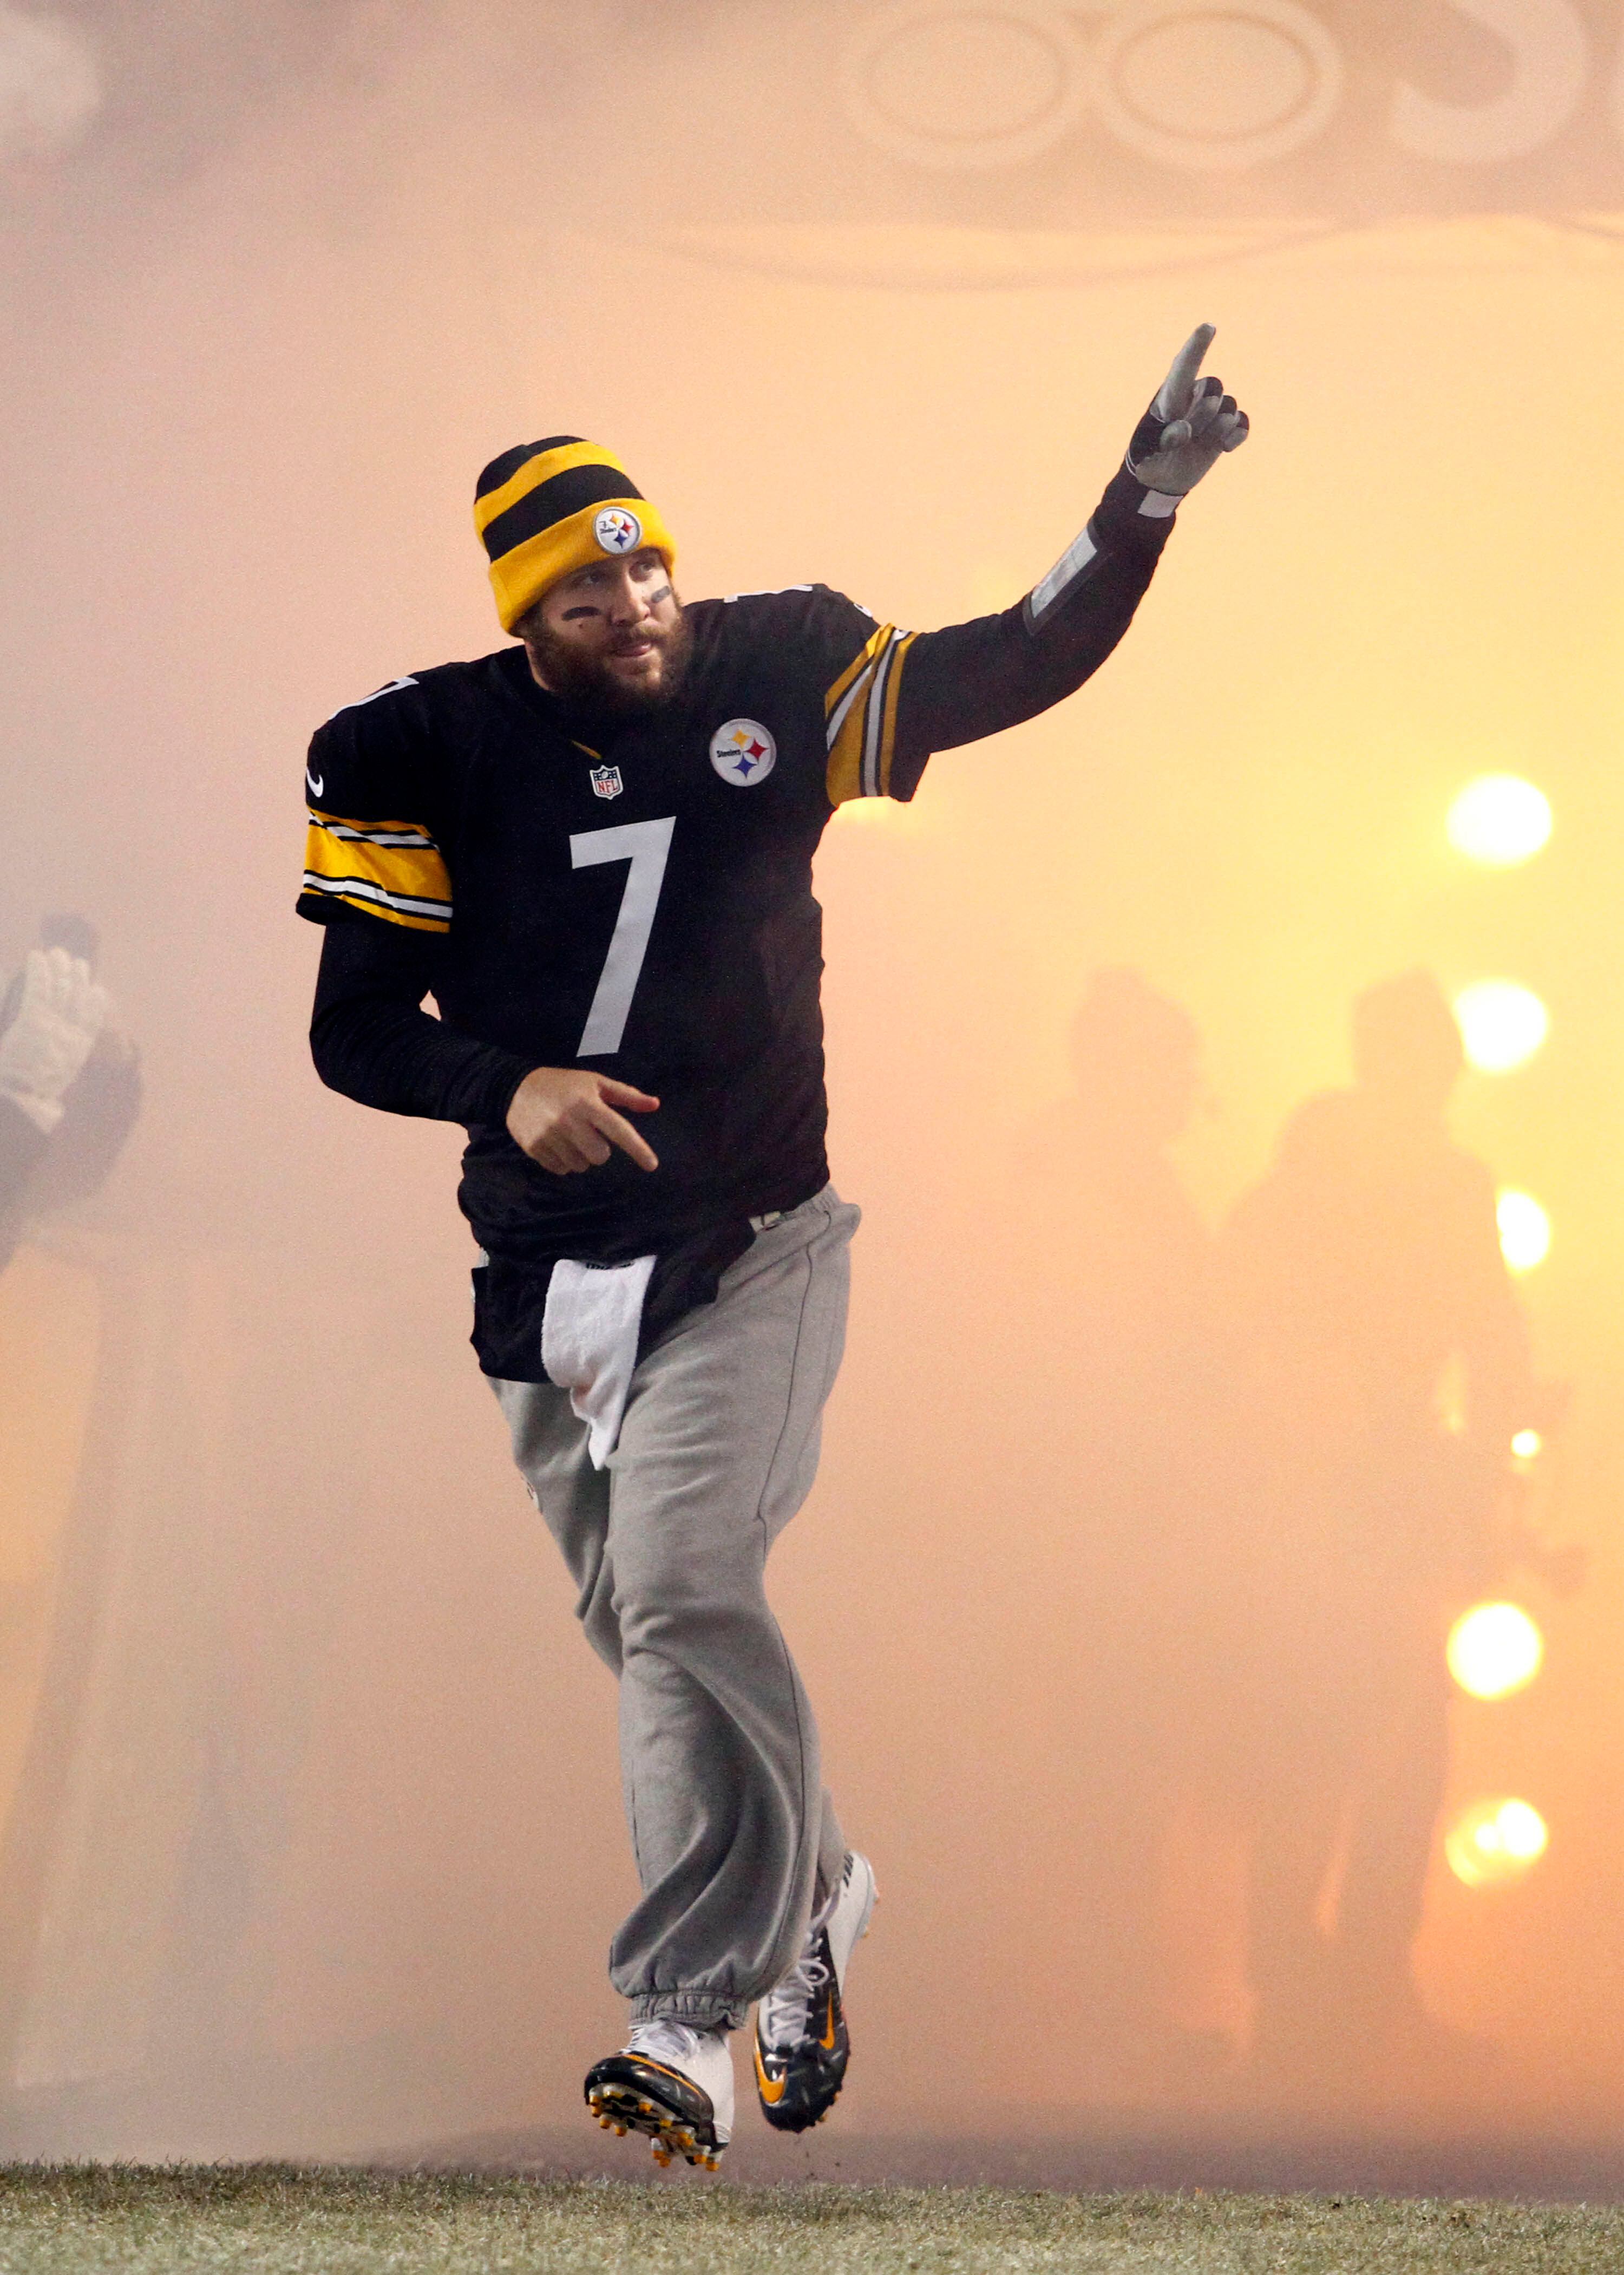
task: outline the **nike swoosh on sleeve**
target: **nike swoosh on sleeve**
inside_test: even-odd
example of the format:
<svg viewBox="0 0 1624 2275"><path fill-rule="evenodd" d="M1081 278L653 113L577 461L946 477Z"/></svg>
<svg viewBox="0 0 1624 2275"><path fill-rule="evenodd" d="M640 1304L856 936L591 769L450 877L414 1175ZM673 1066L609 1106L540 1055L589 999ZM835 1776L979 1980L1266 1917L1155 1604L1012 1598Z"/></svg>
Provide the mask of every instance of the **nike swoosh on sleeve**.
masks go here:
<svg viewBox="0 0 1624 2275"><path fill-rule="evenodd" d="M307 787L313 797L319 799L324 795L324 778L319 778L313 775L307 767L306 772Z"/></svg>

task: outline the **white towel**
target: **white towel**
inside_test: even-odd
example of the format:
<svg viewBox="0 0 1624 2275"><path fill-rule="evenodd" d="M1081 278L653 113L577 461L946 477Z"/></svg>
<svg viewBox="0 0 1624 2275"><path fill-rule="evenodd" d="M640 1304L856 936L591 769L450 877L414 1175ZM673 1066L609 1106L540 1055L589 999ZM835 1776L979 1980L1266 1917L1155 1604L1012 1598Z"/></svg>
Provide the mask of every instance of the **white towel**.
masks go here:
<svg viewBox="0 0 1624 2275"><path fill-rule="evenodd" d="M570 1392L573 1413L589 1425L589 1455L595 1468L603 1469L616 1446L636 1363L645 1298L656 1258L651 1254L615 1268L562 1259L553 1268L545 1307L542 1340L542 1364L550 1381Z"/></svg>

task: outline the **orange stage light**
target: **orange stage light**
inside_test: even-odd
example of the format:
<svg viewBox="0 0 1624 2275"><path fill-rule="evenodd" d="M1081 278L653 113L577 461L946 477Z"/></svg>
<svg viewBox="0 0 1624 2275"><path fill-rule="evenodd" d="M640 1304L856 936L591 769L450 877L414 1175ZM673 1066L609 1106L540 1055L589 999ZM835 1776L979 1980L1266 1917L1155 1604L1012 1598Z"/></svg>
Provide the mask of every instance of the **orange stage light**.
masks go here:
<svg viewBox="0 0 1624 2275"><path fill-rule="evenodd" d="M1446 1840L1446 1855L1452 1871L1465 1886L1472 1888L1506 1884L1520 1878L1539 1861L1548 1847L1549 1834L1544 1819L1531 1805L1519 1798L1499 1797L1474 1803L1459 1816Z"/></svg>
<svg viewBox="0 0 1624 2275"><path fill-rule="evenodd" d="M1532 1271L1544 1262L1549 1252L1552 1235L1549 1217L1538 1201L1524 1191L1508 1188L1499 1191L1497 1203L1497 1218L1502 1251L1509 1270L1519 1274Z"/></svg>
<svg viewBox="0 0 1624 2275"><path fill-rule="evenodd" d="M1447 826L1450 841L1466 857L1489 866L1510 866L1527 861L1544 848L1552 832L1552 811L1547 798L1535 785L1512 774L1492 774L1477 778L1460 792L1450 809Z"/></svg>
<svg viewBox="0 0 1624 2275"><path fill-rule="evenodd" d="M1497 1074L1510 1072L1531 1058L1547 1039L1550 1022L1545 1004L1532 991L1511 980L1488 979L1469 986L1455 998L1454 1008L1469 1063L1478 1071Z"/></svg>
<svg viewBox="0 0 1624 2275"><path fill-rule="evenodd" d="M1478 1604L1462 1616L1451 1629L1446 1650L1450 1674L1462 1689L1475 1698L1492 1700L1510 1696L1533 1681L1544 1659L1544 1640L1537 1623L1519 1606L1505 1601Z"/></svg>

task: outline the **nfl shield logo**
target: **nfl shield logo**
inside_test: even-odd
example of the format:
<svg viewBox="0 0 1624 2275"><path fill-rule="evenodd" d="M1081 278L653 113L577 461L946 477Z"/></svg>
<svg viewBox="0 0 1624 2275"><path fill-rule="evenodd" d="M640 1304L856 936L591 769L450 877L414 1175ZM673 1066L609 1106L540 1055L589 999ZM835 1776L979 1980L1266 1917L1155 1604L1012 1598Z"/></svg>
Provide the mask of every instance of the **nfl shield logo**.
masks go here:
<svg viewBox="0 0 1624 2275"><path fill-rule="evenodd" d="M622 794L623 785L619 767L604 765L591 769L591 780L594 792L600 798L611 799Z"/></svg>

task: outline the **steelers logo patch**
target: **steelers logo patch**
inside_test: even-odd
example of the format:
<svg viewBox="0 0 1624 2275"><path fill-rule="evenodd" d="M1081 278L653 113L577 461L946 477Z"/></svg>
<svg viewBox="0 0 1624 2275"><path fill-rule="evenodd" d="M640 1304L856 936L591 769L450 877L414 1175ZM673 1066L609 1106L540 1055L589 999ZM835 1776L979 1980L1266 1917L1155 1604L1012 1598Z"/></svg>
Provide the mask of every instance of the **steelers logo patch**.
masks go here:
<svg viewBox="0 0 1624 2275"><path fill-rule="evenodd" d="M637 516L623 507L612 507L601 512L594 522L594 533L601 547L606 554L623 556L636 550L642 544L643 533L642 525Z"/></svg>
<svg viewBox="0 0 1624 2275"><path fill-rule="evenodd" d="M767 728L752 719L735 719L719 729L712 739L709 756L715 771L725 781L737 786L751 786L765 779L774 769L777 755L775 739Z"/></svg>

